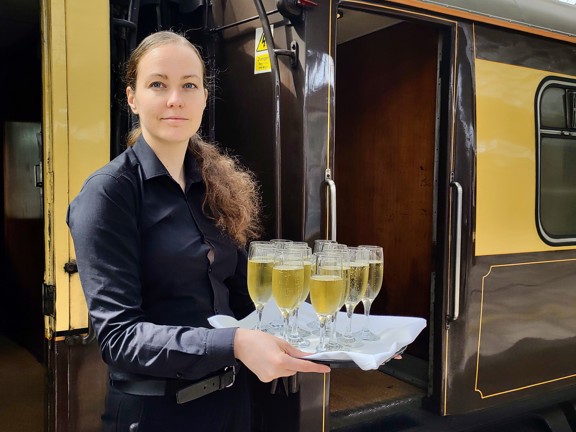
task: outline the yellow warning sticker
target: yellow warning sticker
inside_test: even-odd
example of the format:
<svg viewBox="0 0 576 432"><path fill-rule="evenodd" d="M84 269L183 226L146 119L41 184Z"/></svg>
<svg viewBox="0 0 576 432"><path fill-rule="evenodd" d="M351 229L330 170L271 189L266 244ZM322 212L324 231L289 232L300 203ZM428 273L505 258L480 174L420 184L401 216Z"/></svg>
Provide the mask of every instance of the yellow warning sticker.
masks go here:
<svg viewBox="0 0 576 432"><path fill-rule="evenodd" d="M265 38L263 31L260 37L256 48L256 52L259 53L257 52L267 51L267 46Z"/></svg>
<svg viewBox="0 0 576 432"><path fill-rule="evenodd" d="M271 71L271 65L269 56L267 48L267 44L265 36L262 28L256 28L255 35L254 65L254 74L266 73ZM273 27L271 24L271 31L273 35Z"/></svg>

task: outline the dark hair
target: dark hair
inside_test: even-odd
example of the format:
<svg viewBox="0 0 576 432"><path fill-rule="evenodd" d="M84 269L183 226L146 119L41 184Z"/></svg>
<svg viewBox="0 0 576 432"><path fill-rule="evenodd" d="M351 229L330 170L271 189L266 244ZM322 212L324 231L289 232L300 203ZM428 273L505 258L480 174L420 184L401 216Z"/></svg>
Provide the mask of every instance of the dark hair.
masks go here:
<svg viewBox="0 0 576 432"><path fill-rule="evenodd" d="M248 241L258 237L261 233L260 215L261 203L260 190L252 172L241 166L236 159L220 152L215 145L206 142L196 133L190 140L188 147L200 165L203 179L206 189L203 205L204 213L215 220L216 225L228 234L237 246L245 246ZM203 81L206 82L206 68L199 50L183 36L170 31L161 31L150 35L144 39L132 53L125 67L125 84L134 91L136 87L138 65L143 56L151 50L160 46L170 44L181 44L190 47L202 62ZM141 130L138 125L128 134L127 145L132 146L141 134Z"/></svg>

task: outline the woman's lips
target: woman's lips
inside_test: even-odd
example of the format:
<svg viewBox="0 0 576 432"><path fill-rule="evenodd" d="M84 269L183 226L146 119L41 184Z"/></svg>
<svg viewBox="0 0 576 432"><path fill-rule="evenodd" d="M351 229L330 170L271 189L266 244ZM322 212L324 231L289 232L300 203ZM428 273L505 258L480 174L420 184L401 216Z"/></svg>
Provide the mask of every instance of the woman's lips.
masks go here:
<svg viewBox="0 0 576 432"><path fill-rule="evenodd" d="M166 117L161 119L164 121L170 123L179 123L187 121L187 118L179 117Z"/></svg>

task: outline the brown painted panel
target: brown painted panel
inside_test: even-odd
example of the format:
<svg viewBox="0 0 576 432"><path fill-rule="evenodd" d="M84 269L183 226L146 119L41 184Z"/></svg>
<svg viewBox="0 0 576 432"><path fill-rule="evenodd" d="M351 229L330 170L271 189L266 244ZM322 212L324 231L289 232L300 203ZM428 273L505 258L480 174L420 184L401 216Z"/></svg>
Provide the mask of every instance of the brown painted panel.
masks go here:
<svg viewBox="0 0 576 432"><path fill-rule="evenodd" d="M461 311L466 321L456 321L450 328L455 340L462 341L453 349L456 354L451 362L451 388L456 389L449 396L449 406L452 413L465 413L473 407L482 409L522 399L535 402L545 402L561 391L566 391L571 400L576 393L576 367L574 361L576 357L576 318L573 312L576 299L576 254L573 250L524 254L510 254L476 257L468 275L465 299Z"/></svg>
<svg viewBox="0 0 576 432"><path fill-rule="evenodd" d="M100 417L103 411L108 377L108 370L101 358L98 346L94 343L87 346L74 346L70 348L70 382L70 402L69 400L71 430L86 432L99 432L101 428Z"/></svg>
<svg viewBox="0 0 576 432"><path fill-rule="evenodd" d="M338 192L338 241L349 245L374 244L383 246L385 257L385 272L382 292L373 304L372 311L377 314L409 315L429 318L432 262L432 248L435 127L436 108L437 32L433 27L409 23L402 23L338 46L337 59L335 175Z"/></svg>
<svg viewBox="0 0 576 432"><path fill-rule="evenodd" d="M88 345L69 345L63 340L50 342L51 348L49 355L50 378L49 383L48 430L56 432L98 432L102 429L100 417L103 411L108 375L107 367L101 359L98 347L95 343Z"/></svg>
<svg viewBox="0 0 576 432"><path fill-rule="evenodd" d="M507 255L508 261L501 264L491 264L482 276L481 283L480 321L477 366L476 390L485 398L494 395L558 380L576 379L576 317L572 311L576 302L576 258L553 259L547 254L545 262ZM482 264L491 262L490 258L481 258Z"/></svg>

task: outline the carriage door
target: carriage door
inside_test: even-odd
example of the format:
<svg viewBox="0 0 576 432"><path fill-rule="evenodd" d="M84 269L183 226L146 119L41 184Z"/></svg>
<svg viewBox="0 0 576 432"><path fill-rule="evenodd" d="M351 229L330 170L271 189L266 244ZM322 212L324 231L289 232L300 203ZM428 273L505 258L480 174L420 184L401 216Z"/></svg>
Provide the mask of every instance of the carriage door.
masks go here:
<svg viewBox="0 0 576 432"><path fill-rule="evenodd" d="M43 310L47 343L47 431L64 432L90 432L99 430L106 380L106 371L89 331L87 310L75 265L72 241L66 223L67 205L78 193L87 176L108 161L110 153L109 74L109 10L107 1L73 2L53 0L42 2L42 62L44 167L44 204L46 243Z"/></svg>
<svg viewBox="0 0 576 432"><path fill-rule="evenodd" d="M463 334L458 327L465 314L453 306L463 303L457 298L465 295L466 274L474 161L473 145L473 104L471 51L471 32L454 21L378 5L367 6L366 2L349 0L339 3L342 11L338 20L338 36L336 82L335 180L338 192L338 241L348 244L379 244L383 246L385 267L382 291L372 305L372 313L382 315L414 316L426 318L428 326L407 350L403 362L386 364L386 370L401 376L421 390L423 396L433 400L437 411L446 412L444 405L449 385L446 380L451 379L450 356L459 357Z"/></svg>

